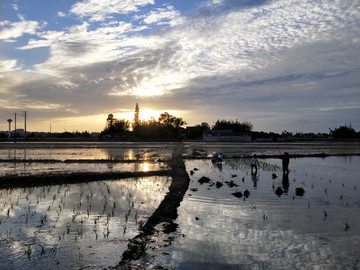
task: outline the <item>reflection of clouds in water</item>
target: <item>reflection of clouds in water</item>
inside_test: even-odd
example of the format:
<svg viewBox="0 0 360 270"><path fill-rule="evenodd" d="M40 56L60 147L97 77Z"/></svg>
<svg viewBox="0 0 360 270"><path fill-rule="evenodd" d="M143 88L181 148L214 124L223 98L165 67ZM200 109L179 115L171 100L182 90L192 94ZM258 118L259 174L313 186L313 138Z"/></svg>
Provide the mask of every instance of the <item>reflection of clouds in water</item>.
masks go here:
<svg viewBox="0 0 360 270"><path fill-rule="evenodd" d="M102 181L79 184L19 189L0 190L0 217L1 221L0 232L0 239L5 238L9 245L0 245L0 268L5 269L11 261L22 266L22 269L33 269L32 259L36 259L38 269L49 269L78 268L82 265L103 266L119 263L121 253L126 249L127 244L126 240L135 236L139 225L137 221L151 215L165 195L171 182L171 177L160 177L134 178L110 181ZM31 243L33 253L30 261L24 253L26 245ZM40 255L40 244L46 248L46 255ZM50 249L55 247L57 250L56 258L52 256ZM6 212L11 207L11 214L7 217ZM79 262L79 252L83 257ZM60 261L62 263L57 266L56 261ZM109 230L108 238L106 235Z"/></svg>
<svg viewBox="0 0 360 270"><path fill-rule="evenodd" d="M179 209L179 216L176 222L179 223L179 233L184 234L169 250L171 258L165 259L171 266L180 267L203 266L212 261L214 268L231 267L249 269L313 269L317 267L321 269L336 268L358 268L359 264L360 222L358 213L359 175L357 165L360 158L356 156L349 159L334 157L324 158L305 158L292 160L290 164L292 170L287 180L280 176L276 179L272 179L272 170L260 169L261 179L254 189L249 167L230 163L224 163L221 175L217 169L209 165L210 161L186 160L187 169L199 168L191 177L191 182L188 193ZM197 180L202 176L207 176L214 182L234 181L238 186L230 189L226 184L221 188L204 184L200 185ZM250 197L244 201L230 195L235 191L242 191L250 189ZM288 189L288 195L284 195L280 198L275 195L273 187L282 186ZM344 232L344 223L347 219L351 224L351 237ZM298 187L302 187L306 190L303 197L297 197L294 190ZM331 218L323 219L323 209L332 214ZM268 164L276 164L281 160L267 159Z"/></svg>
<svg viewBox="0 0 360 270"><path fill-rule="evenodd" d="M143 162L145 163L135 162L131 163L121 162L117 163L115 160L114 162L96 163L91 162L89 163L81 162L83 163L62 163L64 162L48 163L34 162L28 163L8 162L0 163L0 176L11 175L33 175L51 173L56 173L61 174L83 172L96 172L100 173L111 172L136 172L155 171L159 171L164 169L168 169L168 167L165 163L159 162Z"/></svg>
<svg viewBox="0 0 360 270"><path fill-rule="evenodd" d="M229 211L235 211L238 218L225 215L227 211L208 209L212 214L208 216L199 216L199 222L196 222L193 215L187 215L182 212L178 220L180 224L181 229L180 233L185 235L185 238L180 238L179 244L173 247L172 258L176 263L181 265L182 262L192 262L233 264L248 267L245 269L257 269L258 264L267 266L271 269L290 269L302 267L306 268L310 265L329 265L329 259L334 256L329 248L321 244L315 236L297 235L291 230L279 230L273 229L265 223L259 218L257 224L249 223L252 221L246 217L246 212L233 209ZM183 224L182 220L186 220L194 223L189 226ZM194 213L195 209L189 209L186 204L187 213Z"/></svg>
<svg viewBox="0 0 360 270"><path fill-rule="evenodd" d="M24 160L28 159L37 160L49 159L58 160L97 159L120 160L145 160L170 159L176 143L124 143L80 143L72 145L70 144L33 144L29 143L23 148L6 148L0 149L0 156L4 159L11 159Z"/></svg>
<svg viewBox="0 0 360 270"><path fill-rule="evenodd" d="M174 259L181 262L197 262L218 264L236 265L246 267L246 269L258 269L259 265L265 266L269 269L297 269L301 268L308 269L314 267L328 267L332 266L331 260L330 250L326 247L319 245L318 241L310 237L306 239L302 238L300 239L290 231L283 232L277 231L257 231L253 230L244 235L245 237L235 238L238 236L234 235L224 240L229 240L226 242L204 242L193 239L192 248L178 251L174 251L173 256ZM205 257L203 251L206 250L206 255Z"/></svg>

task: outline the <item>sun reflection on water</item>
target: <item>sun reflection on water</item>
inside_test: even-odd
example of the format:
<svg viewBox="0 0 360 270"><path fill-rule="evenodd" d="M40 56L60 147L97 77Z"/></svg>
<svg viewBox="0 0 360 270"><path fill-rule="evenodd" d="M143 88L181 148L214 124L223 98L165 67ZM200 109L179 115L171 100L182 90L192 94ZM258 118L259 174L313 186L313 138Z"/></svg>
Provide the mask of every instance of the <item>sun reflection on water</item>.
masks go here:
<svg viewBox="0 0 360 270"><path fill-rule="evenodd" d="M142 164L143 166L143 170L141 171L145 172L148 172L149 170L149 164L150 163L146 162Z"/></svg>

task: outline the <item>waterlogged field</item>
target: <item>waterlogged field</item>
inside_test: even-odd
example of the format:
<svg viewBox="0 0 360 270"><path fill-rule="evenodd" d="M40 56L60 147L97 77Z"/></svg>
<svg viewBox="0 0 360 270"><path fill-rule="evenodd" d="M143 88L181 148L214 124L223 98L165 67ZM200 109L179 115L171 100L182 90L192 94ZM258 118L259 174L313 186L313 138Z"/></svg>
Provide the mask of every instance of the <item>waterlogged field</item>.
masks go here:
<svg viewBox="0 0 360 270"><path fill-rule="evenodd" d="M2 147L0 149L0 156L2 160L54 160L58 161L73 160L140 160L147 160L170 159L176 143L130 143L122 142L123 143L40 143L19 143L15 144L11 143L2 143Z"/></svg>
<svg viewBox="0 0 360 270"><path fill-rule="evenodd" d="M280 144L266 143L251 144L194 142L184 144L183 156L193 158L186 160L185 165L191 180L190 186L178 210L177 231L173 234L153 238L146 246L146 256L132 265L141 269L145 265L166 267L170 269L360 269L360 160L360 147L358 143L284 143ZM86 182L87 173L128 172L159 172L170 169L166 162L171 159L177 143L26 143L20 144L2 143L0 147L0 179L16 180L17 176L76 175L82 172L83 183L55 185L23 188L0 188L0 269L101 269L117 265L130 240L139 233L139 229L153 213L165 196L171 183L170 176L135 177ZM281 160L273 157L283 154L284 150L293 155L335 155L323 158L315 157L290 158L290 176L282 177ZM250 156L254 153L262 156L257 175L250 174ZM222 152L225 157L221 167L213 163L208 158L214 152Z"/></svg>
<svg viewBox="0 0 360 270"><path fill-rule="evenodd" d="M80 184L46 186L42 187L5 189L0 190L0 269L100 269L104 267L118 264L129 240L138 234L138 229L154 211L163 198L171 181L170 177L151 177L138 179L125 179L110 181L103 181Z"/></svg>
<svg viewBox="0 0 360 270"><path fill-rule="evenodd" d="M179 225L178 238L171 246L162 250L168 255L156 260L152 263L178 269L360 269L360 183L360 156L349 156L345 157L309 158L290 159L290 177L283 177L281 169L281 161L277 159L261 159L257 175L250 175L250 159L226 159L220 167L208 160L186 160L186 166L191 178L189 190L179 209L179 215L176 221Z"/></svg>

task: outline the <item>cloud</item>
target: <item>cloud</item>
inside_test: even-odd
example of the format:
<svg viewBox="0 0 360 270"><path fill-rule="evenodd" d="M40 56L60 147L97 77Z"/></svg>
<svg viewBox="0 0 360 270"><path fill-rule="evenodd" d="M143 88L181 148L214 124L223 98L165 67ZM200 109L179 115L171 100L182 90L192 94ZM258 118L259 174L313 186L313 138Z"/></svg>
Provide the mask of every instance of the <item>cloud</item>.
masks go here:
<svg viewBox="0 0 360 270"><path fill-rule="evenodd" d="M0 61L0 78L2 77L1 73L15 71L20 69L21 68L17 67L17 60L15 59L11 59L13 60L6 60Z"/></svg>
<svg viewBox="0 0 360 270"><path fill-rule="evenodd" d="M137 16L134 18L138 19L143 18L143 21L147 24L165 25L168 24L171 26L174 26L182 23L183 21L182 19L179 11L175 10L173 6L167 6L164 8L158 8L154 10L150 11L150 13L142 16Z"/></svg>
<svg viewBox="0 0 360 270"><path fill-rule="evenodd" d="M86 1L76 3L72 7L70 11L81 18L88 17L90 22L98 21L102 21L109 18L112 18L111 14L127 14L132 12L136 12L139 10L138 7L142 7L150 4L154 4L154 0L104 0L100 1L94 0L84 0Z"/></svg>
<svg viewBox="0 0 360 270"><path fill-rule="evenodd" d="M20 37L25 34L29 34L34 35L38 32L37 31L43 27L40 23L36 21L26 20L22 17L20 17L21 20L17 22L3 21L2 21L0 25L2 28L0 31L0 40L4 40L13 39Z"/></svg>
<svg viewBox="0 0 360 270"><path fill-rule="evenodd" d="M7 82L7 93L18 93L21 97L12 100L22 106L35 100L39 111L44 104L54 104L52 114L80 115L110 113L133 105L135 98L141 97L141 103L182 110L199 123L216 118L229 117L256 121L255 127L272 127L270 119L280 119L276 125L286 129L286 124L311 122L314 128L323 120L323 112L358 110L360 101L357 96L360 53L358 49L360 42L360 10L357 2L283 1L247 1L209 1L198 10L185 16L168 4L149 10L154 1L87 1L74 4L70 12L87 21L57 31L43 31L38 27L33 26L33 37L24 45L16 48L23 51L47 46L51 55L45 62L23 71L17 70L18 83L10 83L15 75L6 74L1 79ZM16 69L16 60L8 60L1 68L10 72ZM126 14L127 22L123 21L122 14ZM8 27L13 23L5 22Z"/></svg>

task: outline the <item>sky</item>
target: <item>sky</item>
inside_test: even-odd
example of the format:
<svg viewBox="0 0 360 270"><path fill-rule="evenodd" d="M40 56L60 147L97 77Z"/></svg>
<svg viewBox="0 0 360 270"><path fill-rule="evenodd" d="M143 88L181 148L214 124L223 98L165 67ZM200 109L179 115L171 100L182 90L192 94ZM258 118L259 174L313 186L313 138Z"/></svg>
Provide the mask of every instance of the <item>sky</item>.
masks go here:
<svg viewBox="0 0 360 270"><path fill-rule="evenodd" d="M182 0L82 0L0 0L0 130L8 130L8 119L13 119L17 113L17 128L24 128L25 118L21 112L27 111L27 131L73 132L80 131L100 132L104 129L108 114L113 114L115 118L132 120L137 102L143 119L165 112L184 119L189 127L207 121L211 126L219 119L249 121L253 124L255 131L325 132L343 125L351 125L356 131L360 131L360 1L346 0L258 0L206 0L202 1Z"/></svg>

